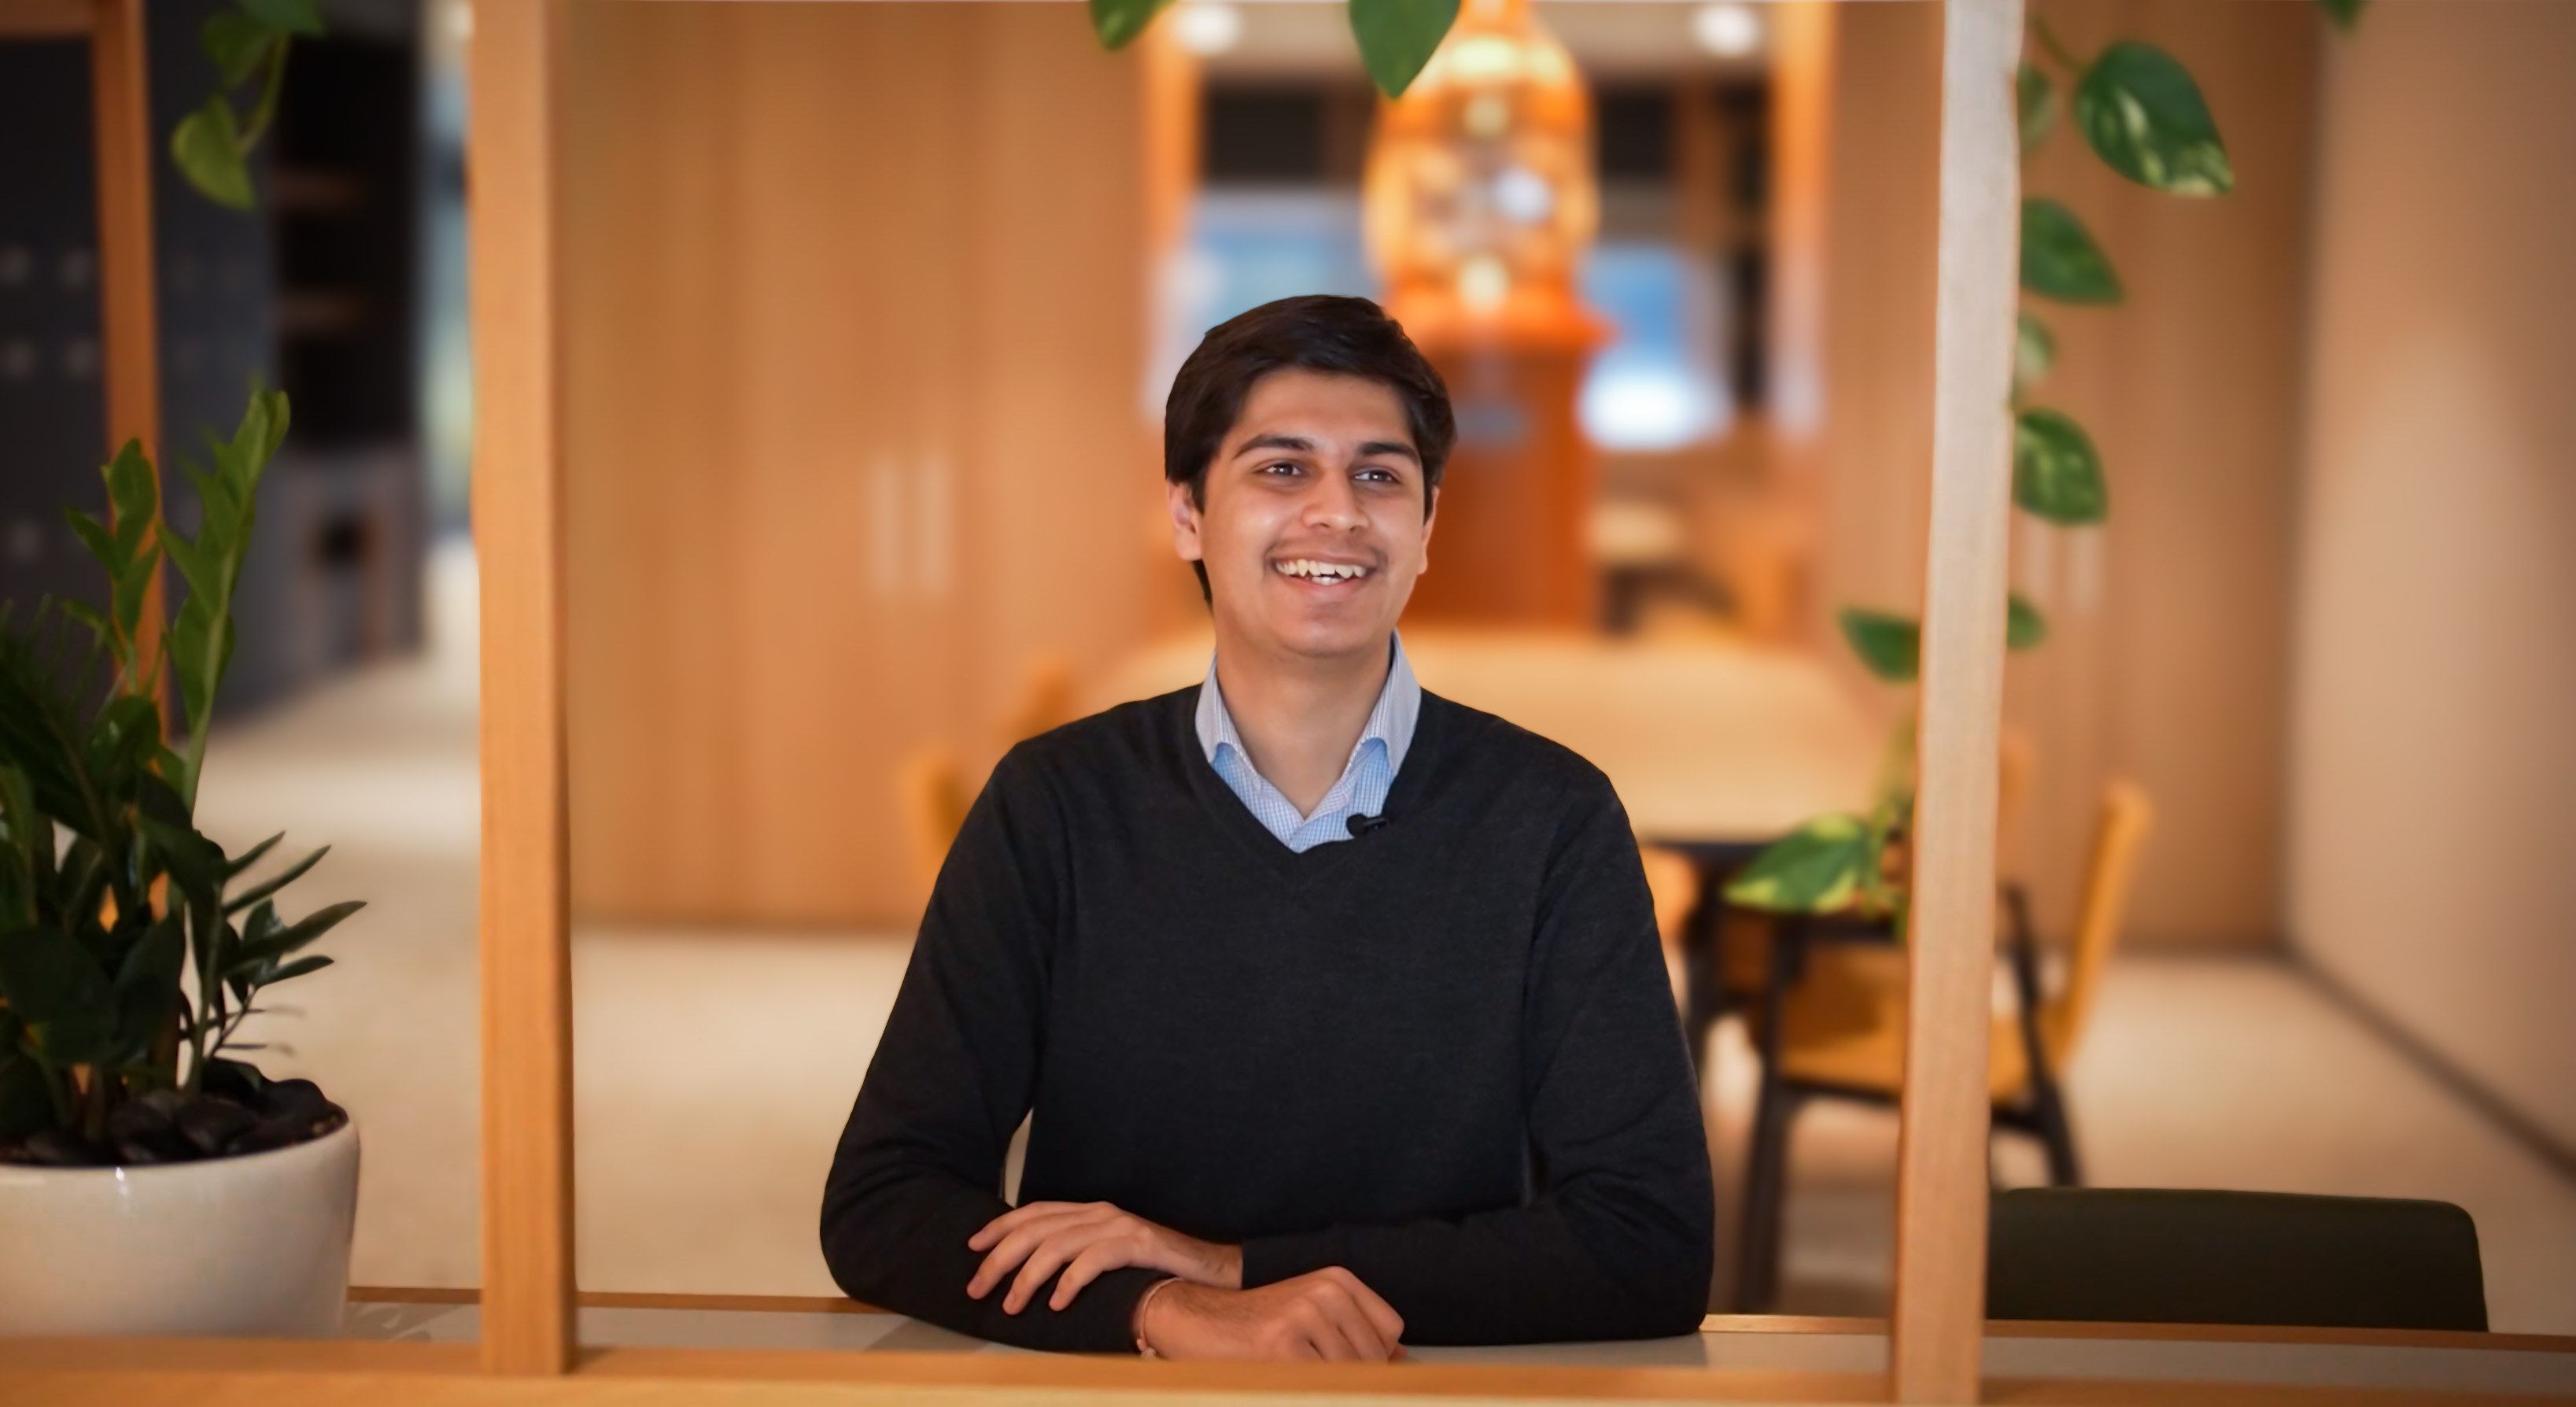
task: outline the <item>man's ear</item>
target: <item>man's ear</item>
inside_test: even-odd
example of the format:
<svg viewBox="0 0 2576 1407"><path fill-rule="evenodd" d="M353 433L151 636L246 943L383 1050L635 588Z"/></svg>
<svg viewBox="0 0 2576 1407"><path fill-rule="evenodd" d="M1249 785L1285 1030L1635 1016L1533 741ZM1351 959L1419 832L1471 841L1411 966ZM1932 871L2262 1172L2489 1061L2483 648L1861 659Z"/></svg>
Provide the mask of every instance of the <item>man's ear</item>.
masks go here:
<svg viewBox="0 0 2576 1407"><path fill-rule="evenodd" d="M1423 526L1423 540L1425 555L1422 571L1427 572L1428 568L1427 548L1436 526L1437 505L1439 490L1435 487L1426 487L1426 514Z"/></svg>
<svg viewBox="0 0 2576 1407"><path fill-rule="evenodd" d="M1193 561L1203 560L1204 553L1201 538L1201 513L1190 484L1186 482L1167 481L1167 509L1170 516L1176 553L1182 560Z"/></svg>

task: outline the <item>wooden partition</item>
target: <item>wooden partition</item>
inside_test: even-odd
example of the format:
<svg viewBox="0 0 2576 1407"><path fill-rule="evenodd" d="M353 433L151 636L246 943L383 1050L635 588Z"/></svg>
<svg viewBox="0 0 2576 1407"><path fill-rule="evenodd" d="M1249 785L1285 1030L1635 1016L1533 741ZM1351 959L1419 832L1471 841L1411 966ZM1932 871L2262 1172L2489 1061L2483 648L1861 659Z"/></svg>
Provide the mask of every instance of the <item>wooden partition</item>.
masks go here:
<svg viewBox="0 0 2576 1407"><path fill-rule="evenodd" d="M12 1401L336 1403L363 1400L475 1403L914 1400L1106 1402L1166 1391L1209 1402L1350 1394L1464 1400L1618 1398L1968 1402L1979 1396L1986 1124L1985 1052L2007 474L2005 407L2016 179L2009 80L2019 40L2020 0L1948 0L1945 21L1937 377L1908 1082L1903 1108L1898 1275L1889 1376L1712 1368L1158 1364L1098 1359L627 1349L581 1351L572 1278L565 726L567 482L562 409L567 379L561 238L564 80L582 24L568 0L482 0L474 29L472 161L478 397L477 530L483 579L485 1253L480 1357L431 1343L68 1342L0 1345ZM2009 1401L2348 1401L2349 1393L2147 1382L2118 1386L2060 1379L1985 1384ZM2485 1350L2482 1335L2302 1336L2294 1330L2272 1342ZM2042 1325L2020 1335L2131 1346L2195 1331ZM1712 1331L1866 1335L1868 1326L1779 1320L1714 1324ZM1079 348L1037 345L998 357L1071 357ZM992 174L1042 184L1055 175L1021 166ZM2203 1329L2211 1343L2242 1344L2263 1335Z"/></svg>

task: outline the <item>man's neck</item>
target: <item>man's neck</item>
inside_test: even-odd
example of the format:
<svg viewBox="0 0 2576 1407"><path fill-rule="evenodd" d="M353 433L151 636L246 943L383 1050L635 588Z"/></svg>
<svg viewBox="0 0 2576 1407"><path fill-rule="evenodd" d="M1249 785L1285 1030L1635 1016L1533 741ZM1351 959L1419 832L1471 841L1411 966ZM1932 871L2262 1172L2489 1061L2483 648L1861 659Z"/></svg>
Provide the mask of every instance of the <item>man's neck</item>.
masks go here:
<svg viewBox="0 0 2576 1407"><path fill-rule="evenodd" d="M1392 654L1386 643L1353 655L1322 658L1277 654L1228 640L1220 630L1216 652L1216 671L1226 710L1255 770L1305 815L1321 802L1341 775L1387 682Z"/></svg>

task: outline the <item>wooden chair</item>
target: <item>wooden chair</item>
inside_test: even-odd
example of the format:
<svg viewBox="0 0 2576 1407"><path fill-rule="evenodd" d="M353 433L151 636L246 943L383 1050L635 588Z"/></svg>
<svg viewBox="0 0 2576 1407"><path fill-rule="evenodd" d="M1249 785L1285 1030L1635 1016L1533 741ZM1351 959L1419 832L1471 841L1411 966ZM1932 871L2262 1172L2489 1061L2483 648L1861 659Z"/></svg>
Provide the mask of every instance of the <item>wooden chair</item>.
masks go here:
<svg viewBox="0 0 2576 1407"><path fill-rule="evenodd" d="M1736 1297L1738 1312L1762 1312L1775 1296L1790 1126L1803 1103L1819 1096L1892 1104L1902 1090L1906 1024L1906 955L1901 947L1883 942L1809 944L1812 937L1831 937L1833 919L1779 919L1780 942L1767 967L1765 996L1749 1013L1763 1069L1745 1176ZM2125 781L2106 788L2083 891L2066 978L2056 997L2043 997L2026 900L2019 885L2004 885L2011 970L2018 998L2011 1012L1996 1016L1990 1043L1989 1086L1996 1124L2037 1136L2048 1149L2051 1183L2075 1186L2082 1178L2058 1074L2084 1028L2118 935L2136 861L2152 822L2152 806L2142 791Z"/></svg>

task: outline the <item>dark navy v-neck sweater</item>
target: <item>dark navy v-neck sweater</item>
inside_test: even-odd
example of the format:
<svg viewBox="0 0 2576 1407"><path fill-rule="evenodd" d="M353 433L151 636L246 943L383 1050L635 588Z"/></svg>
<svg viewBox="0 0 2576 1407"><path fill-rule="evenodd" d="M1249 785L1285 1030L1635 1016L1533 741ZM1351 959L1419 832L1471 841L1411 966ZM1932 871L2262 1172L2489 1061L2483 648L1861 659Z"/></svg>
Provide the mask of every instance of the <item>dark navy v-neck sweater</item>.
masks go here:
<svg viewBox="0 0 2576 1407"><path fill-rule="evenodd" d="M970 813L938 879L897 1001L840 1144L822 1202L822 1247L835 1280L856 1299L989 1339L1052 1350L1130 1350L1129 1313L1153 1271L1112 1271L1056 1313L1043 1292L1017 1317L963 1293L980 1260L967 1238L1007 1207L1000 1194L1008 1142L1030 1114L1022 1200L1104 1201L1189 1235L1242 1246L1247 1288L1338 1264L1382 1295L1403 1318L1408 1343L1589 1341L1689 1333L1703 1315L1713 1256L1713 1197L1699 1110L1630 825L1604 776L1573 752L1494 717L1425 693L1412 745L1375 831L1296 855L1265 830L1209 767L1193 729L1196 688L1113 709L1020 744L1001 762Z"/></svg>

